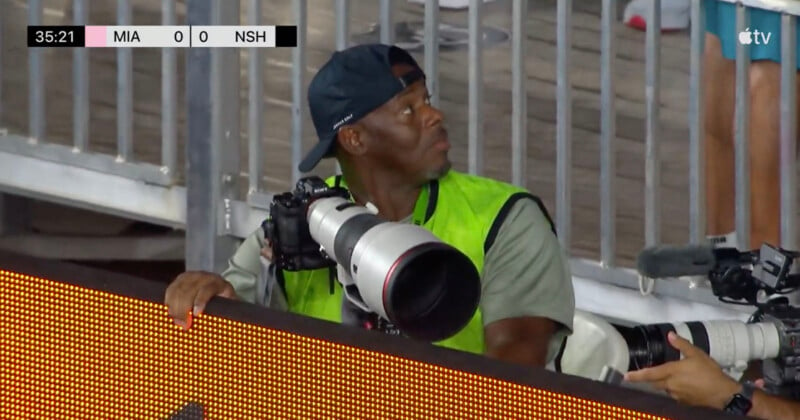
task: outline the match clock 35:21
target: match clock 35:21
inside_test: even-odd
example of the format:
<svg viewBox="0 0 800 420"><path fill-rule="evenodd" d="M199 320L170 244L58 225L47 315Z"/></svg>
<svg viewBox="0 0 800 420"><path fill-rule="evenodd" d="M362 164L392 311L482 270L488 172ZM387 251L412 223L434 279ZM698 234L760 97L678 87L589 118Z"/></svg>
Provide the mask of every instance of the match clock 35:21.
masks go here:
<svg viewBox="0 0 800 420"><path fill-rule="evenodd" d="M83 26L27 26L27 43L28 47L83 47L85 43L85 30Z"/></svg>

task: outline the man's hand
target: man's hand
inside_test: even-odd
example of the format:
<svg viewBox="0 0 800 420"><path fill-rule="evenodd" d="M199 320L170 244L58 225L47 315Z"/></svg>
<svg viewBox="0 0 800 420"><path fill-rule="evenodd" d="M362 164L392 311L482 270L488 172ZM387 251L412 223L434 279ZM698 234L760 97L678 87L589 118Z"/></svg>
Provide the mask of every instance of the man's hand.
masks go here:
<svg viewBox="0 0 800 420"><path fill-rule="evenodd" d="M273 255L271 248L268 242L267 243L264 248L263 247L260 253L263 257L270 261L272 261Z"/></svg>
<svg viewBox="0 0 800 420"><path fill-rule="evenodd" d="M166 291L165 302L170 316L176 324L186 329L190 329L192 317L200 315L208 302L215 296L219 296L232 299L237 299L233 286L218 275L213 273L196 271L198 272L186 272L179 275L169 286Z"/></svg>
<svg viewBox="0 0 800 420"><path fill-rule="evenodd" d="M704 352L673 332L667 334L671 345L677 349L684 355L684 359L649 368L627 373L625 377L626 381L635 382L648 382L654 387L665 391L672 397L682 403L697 406L705 406L722 410L734 394L740 389L740 385L722 371L718 364Z"/></svg>

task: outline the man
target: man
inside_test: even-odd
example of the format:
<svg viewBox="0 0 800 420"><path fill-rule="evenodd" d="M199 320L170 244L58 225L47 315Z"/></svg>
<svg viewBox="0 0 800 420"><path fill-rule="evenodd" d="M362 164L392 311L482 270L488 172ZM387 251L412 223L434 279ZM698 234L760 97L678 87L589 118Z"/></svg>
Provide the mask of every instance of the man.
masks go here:
<svg viewBox="0 0 800 420"><path fill-rule="evenodd" d="M436 344L530 366L543 366L553 359L573 325L574 297L569 268L546 211L538 200L523 190L504 183L451 171L447 152L450 146L442 113L430 105L423 72L407 51L384 45L360 45L334 54L309 84L308 102L320 142L299 165L302 172L310 172L323 157L336 157L342 169L342 177L328 178L328 183L347 187L357 204L373 203L384 220L418 223L469 257L482 275L482 296L479 309L470 323L456 335ZM259 253L268 258L272 255L260 229L242 244L222 277L207 273L183 273L167 289L166 300L171 316L181 325L187 326L187 313L193 308L197 315L212 296L232 297L326 320L361 325L362 315L348 305L339 285L331 280L329 270L283 273L283 287L275 286L275 276L260 268Z"/></svg>
<svg viewBox="0 0 800 420"><path fill-rule="evenodd" d="M680 402L691 405L711 407L739 414L746 414L751 417L773 420L795 419L800 418L800 404L766 394L756 386L748 384L742 385L736 382L723 372L717 363L701 350L671 331L668 336L671 345L682 353L683 359L658 366L627 373L625 379L630 382L647 382L656 388L664 391Z"/></svg>

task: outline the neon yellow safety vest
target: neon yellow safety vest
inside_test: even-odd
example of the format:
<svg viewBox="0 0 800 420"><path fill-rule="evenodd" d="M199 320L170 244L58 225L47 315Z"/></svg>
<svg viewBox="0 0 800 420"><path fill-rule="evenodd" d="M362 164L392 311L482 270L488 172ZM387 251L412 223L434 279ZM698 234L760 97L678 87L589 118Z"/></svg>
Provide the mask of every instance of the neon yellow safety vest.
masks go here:
<svg viewBox="0 0 800 420"><path fill-rule="evenodd" d="M539 200L522 189L506 183L451 171L441 179L433 181L423 189L414 209L413 222L428 229L441 240L458 249L471 259L478 271L482 272L485 254L493 242L506 214L517 200L524 198L534 199L545 210ZM284 283L290 312L340 323L343 292L339 283L331 290L329 269L294 272L284 271ZM449 348L480 354L484 353L484 337L481 313L478 309L466 327L453 336L434 344ZM344 187L340 177L331 177L325 181L331 186L338 184Z"/></svg>

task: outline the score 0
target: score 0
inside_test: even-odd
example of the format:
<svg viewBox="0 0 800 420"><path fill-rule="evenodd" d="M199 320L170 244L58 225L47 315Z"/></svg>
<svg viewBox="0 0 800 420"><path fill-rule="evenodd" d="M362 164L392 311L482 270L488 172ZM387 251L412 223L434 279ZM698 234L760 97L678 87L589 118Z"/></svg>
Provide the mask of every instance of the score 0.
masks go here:
<svg viewBox="0 0 800 420"><path fill-rule="evenodd" d="M190 31L188 26L173 26L169 28L171 34L168 40L172 47L190 47Z"/></svg>
<svg viewBox="0 0 800 420"><path fill-rule="evenodd" d="M191 46L197 48L203 48L226 47L228 46L225 41L230 37L226 36L232 28L237 28L238 26L215 25L209 26L193 25L191 28Z"/></svg>
<svg viewBox="0 0 800 420"><path fill-rule="evenodd" d="M206 26L193 26L191 34L192 37L191 44L194 47L211 47L213 42L209 42L214 40L214 35L213 31L214 27Z"/></svg>

